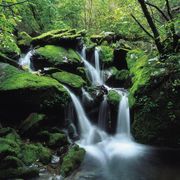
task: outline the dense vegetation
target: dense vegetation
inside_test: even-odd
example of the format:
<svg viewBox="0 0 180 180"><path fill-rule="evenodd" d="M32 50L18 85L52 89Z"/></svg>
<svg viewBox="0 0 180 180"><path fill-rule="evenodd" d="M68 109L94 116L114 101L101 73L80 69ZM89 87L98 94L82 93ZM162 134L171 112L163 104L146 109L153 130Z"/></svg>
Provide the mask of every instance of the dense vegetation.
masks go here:
<svg viewBox="0 0 180 180"><path fill-rule="evenodd" d="M114 90L107 91L104 87L94 87L86 76L86 70L78 52L86 45L87 56L90 61L94 60L95 47L99 46L101 66L105 69L106 84L113 87L123 87L129 91L129 102L131 109L132 123L132 133L136 140L141 143L162 146L180 147L180 125L179 121L180 115L180 69L179 52L180 46L179 42L180 32L180 4L178 0L147 0L68 0L0 0L0 120L0 159L0 179L13 178L28 178L38 176L40 168L44 167L52 174L60 174L67 176L80 166L85 154L84 149L68 140L65 129L67 130L71 139L77 140L73 133L73 128L66 111L71 105L69 95L63 85L70 87L80 97L82 86L93 97L93 101L85 106L93 120L98 113L99 106L104 94L107 94L107 99L110 109L107 132L113 134L115 130L118 104L122 97ZM31 49L33 49L31 60L33 64L33 72L28 65L18 65L18 60ZM52 165L53 155L58 155L61 159ZM33 164L39 165L33 167L27 168Z"/></svg>

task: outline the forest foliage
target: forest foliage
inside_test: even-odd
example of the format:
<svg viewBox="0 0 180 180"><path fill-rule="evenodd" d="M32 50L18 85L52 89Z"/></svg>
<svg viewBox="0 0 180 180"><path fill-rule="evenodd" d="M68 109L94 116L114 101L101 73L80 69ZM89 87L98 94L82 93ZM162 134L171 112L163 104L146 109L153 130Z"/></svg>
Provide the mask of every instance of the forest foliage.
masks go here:
<svg viewBox="0 0 180 180"><path fill-rule="evenodd" d="M49 30L61 28L67 28L86 29L89 34L97 34L103 32L114 32L123 36L140 37L151 39L146 32L142 30L142 27L151 33L151 30L141 8L140 4L141 0L78 0L74 1L68 0L18 0L0 0L0 36L1 46L5 48L9 46L15 51L18 52L17 47L10 42L16 41L14 35L21 31L24 31L31 35L35 35ZM158 0L160 1L151 0L142 2L144 2L155 5L153 6L146 4L153 21L157 28L160 37L160 41L165 43L168 42L168 37L172 36L171 32L172 24L177 35L180 34L180 20L179 16L180 3L176 0L170 0L171 18L166 5L166 0ZM156 7L158 7L164 14L164 15L170 19L169 21L164 18L162 13L160 13ZM138 21L141 25L139 27Z"/></svg>

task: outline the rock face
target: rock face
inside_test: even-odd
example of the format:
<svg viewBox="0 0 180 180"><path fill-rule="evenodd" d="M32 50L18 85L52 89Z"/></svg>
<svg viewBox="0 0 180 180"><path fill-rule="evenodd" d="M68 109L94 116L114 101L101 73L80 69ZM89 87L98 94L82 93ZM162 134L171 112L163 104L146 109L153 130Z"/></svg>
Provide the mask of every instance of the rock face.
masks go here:
<svg viewBox="0 0 180 180"><path fill-rule="evenodd" d="M133 103L134 120L132 128L134 137L140 142L142 143L159 145L172 146L179 146L180 135L179 134L180 125L179 121L180 117L180 113L179 109L180 105L180 99L178 95L180 91L180 85L179 81L180 75L180 63L178 57L180 56L171 56L166 59L165 58L165 62L160 62L157 58L148 60L148 57L142 52L134 52L129 53L128 65L129 64L130 71L134 77L133 78L133 85L130 91L130 98L131 106Z"/></svg>
<svg viewBox="0 0 180 180"><path fill-rule="evenodd" d="M41 112L45 113L55 112L63 117L63 107L68 103L69 97L66 91L59 82L55 80L48 77L42 77L29 73L20 70L14 67L4 63L0 63L0 107L1 109L0 116L3 124L8 124L10 121L11 125L15 124L26 118L30 113L35 112Z"/></svg>

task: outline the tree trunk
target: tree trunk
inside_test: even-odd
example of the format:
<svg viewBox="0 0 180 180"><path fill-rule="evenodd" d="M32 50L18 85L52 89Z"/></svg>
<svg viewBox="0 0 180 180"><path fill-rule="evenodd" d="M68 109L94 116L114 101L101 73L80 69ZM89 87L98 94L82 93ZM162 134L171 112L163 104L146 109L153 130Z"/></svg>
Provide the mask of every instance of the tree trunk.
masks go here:
<svg viewBox="0 0 180 180"><path fill-rule="evenodd" d="M145 1L143 0L138 0L138 1L140 4L145 17L152 31L154 36L154 40L157 48L160 54L163 54L164 50L164 48L162 44L160 39L160 35L156 27L154 22L153 21L151 16L146 5Z"/></svg>

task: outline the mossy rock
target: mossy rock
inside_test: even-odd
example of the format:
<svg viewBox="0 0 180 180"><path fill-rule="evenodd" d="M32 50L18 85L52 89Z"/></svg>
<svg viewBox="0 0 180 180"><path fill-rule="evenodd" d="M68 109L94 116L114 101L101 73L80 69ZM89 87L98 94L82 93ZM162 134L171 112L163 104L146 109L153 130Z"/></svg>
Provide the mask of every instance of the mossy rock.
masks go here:
<svg viewBox="0 0 180 180"><path fill-rule="evenodd" d="M117 106L119 103L121 99L121 95L116 91L114 90L110 90L108 93L107 99L110 104L113 105Z"/></svg>
<svg viewBox="0 0 180 180"><path fill-rule="evenodd" d="M90 40L94 43L98 44L99 46L103 41L105 37L104 36L104 35L91 35Z"/></svg>
<svg viewBox="0 0 180 180"><path fill-rule="evenodd" d="M113 62L114 53L114 49L112 47L108 46L100 46L100 51L101 49L100 54L100 59L101 59L104 66L104 67L108 67L112 66Z"/></svg>
<svg viewBox="0 0 180 180"><path fill-rule="evenodd" d="M45 45L50 44L57 45L65 47L70 47L75 49L79 44L81 41L81 34L78 33L77 34L75 29L69 29L71 30L65 29L61 29L57 30L54 30L44 33L39 36L33 38L32 40L32 44L35 45Z"/></svg>
<svg viewBox="0 0 180 180"><path fill-rule="evenodd" d="M68 102L70 98L67 92L59 82L49 77L38 76L27 72L22 71L14 67L4 63L0 63L0 108L4 110L0 113L3 115L3 119L2 123L6 123L11 122L11 126L13 123L17 125L17 122L25 119L30 113L35 112L48 112L53 111L60 112L60 109L64 107ZM20 110L23 109L23 110L20 114Z"/></svg>
<svg viewBox="0 0 180 180"><path fill-rule="evenodd" d="M44 147L40 144L25 144L22 148L22 156L21 158L23 162L27 165L32 165L30 164L37 162L35 161L39 161L43 163L44 164L48 164L50 162L52 155L51 151L47 148Z"/></svg>
<svg viewBox="0 0 180 180"><path fill-rule="evenodd" d="M43 131L38 134L38 138L43 142L45 142L48 147L52 148L56 148L61 147L68 144L67 136L64 134L58 132L54 132L54 133L46 131Z"/></svg>
<svg viewBox="0 0 180 180"><path fill-rule="evenodd" d="M36 49L36 54L33 59L34 65L36 69L42 68L45 67L57 67L61 69L72 71L76 71L76 68L82 65L81 59L78 53L74 51L74 50L70 48L66 49L62 47L58 46L50 45L46 45L46 46Z"/></svg>
<svg viewBox="0 0 180 180"><path fill-rule="evenodd" d="M44 120L46 119L46 115L45 114L31 113L27 118L25 121L24 120L20 126L20 128L21 134L25 134L29 136L33 136L36 135L37 131L38 133L42 127L40 126L42 125Z"/></svg>
<svg viewBox="0 0 180 180"><path fill-rule="evenodd" d="M148 56L142 52L134 51L129 60L128 61L131 67L130 72L134 74L133 81L133 85L130 91L130 95L134 98L134 103L132 107L134 112L134 119L132 127L132 132L136 140L142 143L154 145L179 147L180 141L180 137L179 132L180 126L179 122L180 116L180 112L178 107L180 106L180 99L179 95L180 89L180 84L179 80L180 74L180 67L179 54L174 55L170 54L162 63L157 57L153 58L148 58Z"/></svg>
<svg viewBox="0 0 180 180"><path fill-rule="evenodd" d="M76 169L79 167L83 160L85 155L85 151L82 147L81 149L78 145L74 145L76 146L72 147L64 157L63 160L61 167L61 171L60 169L61 174L65 177L69 175Z"/></svg>
<svg viewBox="0 0 180 180"><path fill-rule="evenodd" d="M1 159L6 157L7 156L13 156L17 157L19 155L20 151L20 144L19 144L13 140L6 138L0 138L0 145L1 143L0 150L0 157Z"/></svg>
<svg viewBox="0 0 180 180"><path fill-rule="evenodd" d="M0 171L0 179L14 179L18 178L29 179L34 178L39 176L39 170L35 168L29 168L21 167L19 168L14 168L16 169L12 168L4 169Z"/></svg>
<svg viewBox="0 0 180 180"><path fill-rule="evenodd" d="M63 72L59 72L52 74L52 77L59 81L59 82L67 85L73 88L78 89L82 88L86 83L81 77L75 74L69 73L70 72L61 71Z"/></svg>

